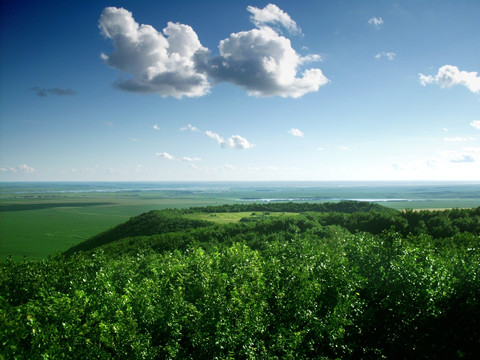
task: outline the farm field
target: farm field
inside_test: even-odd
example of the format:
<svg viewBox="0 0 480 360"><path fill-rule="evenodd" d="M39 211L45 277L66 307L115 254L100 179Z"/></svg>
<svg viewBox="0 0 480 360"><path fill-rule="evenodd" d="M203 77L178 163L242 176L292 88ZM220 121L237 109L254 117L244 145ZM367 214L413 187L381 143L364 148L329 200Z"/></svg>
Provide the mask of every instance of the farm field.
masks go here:
<svg viewBox="0 0 480 360"><path fill-rule="evenodd" d="M0 187L0 260L10 255L15 259L27 258L41 259L67 249L76 244L125 221L132 217L151 210L160 210L170 208L184 208L237 203L305 202L317 203L342 201L351 199L378 203L396 209L427 209L468 208L480 206L480 185L471 183L457 184L385 183L346 182L342 183L326 182L313 183L309 182L235 183L213 183L3 183ZM234 222L252 214L199 214L200 219L219 223Z"/></svg>

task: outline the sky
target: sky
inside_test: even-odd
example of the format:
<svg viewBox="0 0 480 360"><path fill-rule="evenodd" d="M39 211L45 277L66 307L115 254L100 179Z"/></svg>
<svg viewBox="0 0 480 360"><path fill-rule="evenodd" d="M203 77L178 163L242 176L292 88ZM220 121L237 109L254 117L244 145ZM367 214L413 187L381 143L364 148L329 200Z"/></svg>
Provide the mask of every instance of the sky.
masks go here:
<svg viewBox="0 0 480 360"><path fill-rule="evenodd" d="M480 181L480 0L378 0L214 1L156 0L134 1L69 0L29 1L17 0L0 2L0 181L178 181L469 180Z"/></svg>

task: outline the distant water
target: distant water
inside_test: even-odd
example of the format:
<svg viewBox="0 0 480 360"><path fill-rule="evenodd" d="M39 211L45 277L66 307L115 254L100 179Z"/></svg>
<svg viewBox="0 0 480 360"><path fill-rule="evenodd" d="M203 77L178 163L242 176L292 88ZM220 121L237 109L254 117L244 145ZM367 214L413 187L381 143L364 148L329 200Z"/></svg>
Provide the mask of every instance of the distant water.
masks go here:
<svg viewBox="0 0 480 360"><path fill-rule="evenodd" d="M167 196L175 197L179 194L186 195L213 195L233 201L250 202L293 201L329 201L352 200L376 202L416 202L442 200L467 200L480 205L480 182L429 182L343 181L327 181L323 182L6 182L0 183L0 199L40 197L38 195L49 196L72 196L85 194L98 195L110 193L126 194L135 193L140 195L158 193Z"/></svg>

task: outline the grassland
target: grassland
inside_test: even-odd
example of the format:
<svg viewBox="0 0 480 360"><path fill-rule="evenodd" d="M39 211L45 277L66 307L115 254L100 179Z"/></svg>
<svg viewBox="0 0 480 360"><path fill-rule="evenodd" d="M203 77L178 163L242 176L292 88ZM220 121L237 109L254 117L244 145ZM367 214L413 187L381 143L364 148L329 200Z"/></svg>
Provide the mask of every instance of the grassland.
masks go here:
<svg viewBox="0 0 480 360"><path fill-rule="evenodd" d="M298 213L288 212L236 212L234 213L230 212L225 213L202 213L186 214L185 217L190 219L199 220L203 220L213 222L219 224L233 223L241 221L243 219L253 219L251 220L265 219L271 217L276 217L286 215L298 215Z"/></svg>

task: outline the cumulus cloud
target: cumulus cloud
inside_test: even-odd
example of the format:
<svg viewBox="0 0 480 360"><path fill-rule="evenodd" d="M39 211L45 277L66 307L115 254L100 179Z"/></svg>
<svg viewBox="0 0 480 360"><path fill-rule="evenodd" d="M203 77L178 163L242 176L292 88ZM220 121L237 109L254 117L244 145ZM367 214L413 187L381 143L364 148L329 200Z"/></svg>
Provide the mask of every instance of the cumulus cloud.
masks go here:
<svg viewBox="0 0 480 360"><path fill-rule="evenodd" d="M301 34L301 30L296 23L287 13L280 9L277 5L273 4L268 4L265 8L261 9L252 6L248 6L247 9L251 14L250 18L253 24L259 28L265 25L280 25L287 29L290 32L294 34Z"/></svg>
<svg viewBox="0 0 480 360"><path fill-rule="evenodd" d="M50 88L33 87L29 90L34 92L37 96L41 97L45 97L49 95L64 96L72 96L77 94L74 90L68 88L64 89L58 87Z"/></svg>
<svg viewBox="0 0 480 360"><path fill-rule="evenodd" d="M153 129L157 131L161 129L160 128L157 124L154 124L153 127Z"/></svg>
<svg viewBox="0 0 480 360"><path fill-rule="evenodd" d="M190 124L189 124L185 127L180 128L180 131L186 131L199 132L200 130L194 126Z"/></svg>
<svg viewBox="0 0 480 360"><path fill-rule="evenodd" d="M470 121L470 125L475 128L479 130L480 130L480 120L475 120L471 122Z"/></svg>
<svg viewBox="0 0 480 360"><path fill-rule="evenodd" d="M11 173L15 173L32 174L36 172L36 169L25 164L22 164L15 167L4 168L0 168L0 172Z"/></svg>
<svg viewBox="0 0 480 360"><path fill-rule="evenodd" d="M132 79L118 80L113 86L123 90L141 93L156 93L162 96L172 96L176 98L202 96L209 92L209 84L205 74L198 72L195 67L194 56L196 52L206 50L201 44L195 32L190 26L177 23L169 22L162 34L150 25L139 25L134 19L131 12L122 8L108 7L103 10L99 20L99 27L103 35L107 38L113 40L114 49L112 53L108 55L102 54L102 58L108 66L132 75Z"/></svg>
<svg viewBox="0 0 480 360"><path fill-rule="evenodd" d="M166 152L162 152L160 153L156 153L156 156L162 159L169 160L175 160L175 157L171 155Z"/></svg>
<svg viewBox="0 0 480 360"><path fill-rule="evenodd" d="M378 28L378 27L384 23L383 19L381 17L377 18L378 17L373 17L368 20L368 21L369 24L373 25Z"/></svg>
<svg viewBox="0 0 480 360"><path fill-rule="evenodd" d="M256 145L252 144L246 139L238 135L234 135L229 138L226 140L217 133L207 130L205 133L206 136L212 139L218 143L221 147L227 147L234 148L242 150L251 148L255 146Z"/></svg>
<svg viewBox="0 0 480 360"><path fill-rule="evenodd" d="M443 88L448 88L457 85L461 85L465 86L469 90L474 93L480 93L480 77L477 76L477 72L473 72L461 71L457 66L449 65L445 65L440 68L435 76L429 75L419 74L419 80L421 85L425 86L428 84L436 84Z"/></svg>
<svg viewBox="0 0 480 360"><path fill-rule="evenodd" d="M319 55L313 55L302 57L292 48L290 40L280 35L270 27L265 27L231 34L229 38L220 41L219 48L220 55L204 62L203 67L216 82L226 81L245 88L248 94L254 96L277 96L298 98L310 92L317 91L322 85L326 85L329 81L318 67L304 70L300 77L297 77L299 67L305 62L320 59Z"/></svg>
<svg viewBox="0 0 480 360"><path fill-rule="evenodd" d="M383 57L385 57L392 61L393 60L395 59L396 55L396 53L392 52L387 52L383 51L375 55L375 58L379 59Z"/></svg>
<svg viewBox="0 0 480 360"><path fill-rule="evenodd" d="M296 128L291 128L288 132L292 135L296 137L304 137L304 134L300 129Z"/></svg>
<svg viewBox="0 0 480 360"><path fill-rule="evenodd" d="M289 15L271 3L261 10L250 5L247 9L251 14L251 20L257 28L232 34L228 38L221 40L218 47L220 55L212 57L209 50L202 46L194 30L188 25L169 22L162 34L149 25L139 25L133 18L132 13L122 8L109 7L104 9L99 20L99 26L102 33L106 38L113 40L114 50L110 55L101 54L106 64L132 76L131 78L118 80L113 86L123 90L141 93L157 93L162 96L187 97L202 96L208 93L210 88L209 78L215 82L229 82L245 88L248 94L254 96L277 96L298 98L310 92L316 91L329 81L319 68L306 69L299 75L300 69L305 63L322 60L320 56L316 54L301 56L293 49L289 39L281 35L271 26L280 26L285 28L291 33L301 33L300 29Z"/></svg>

